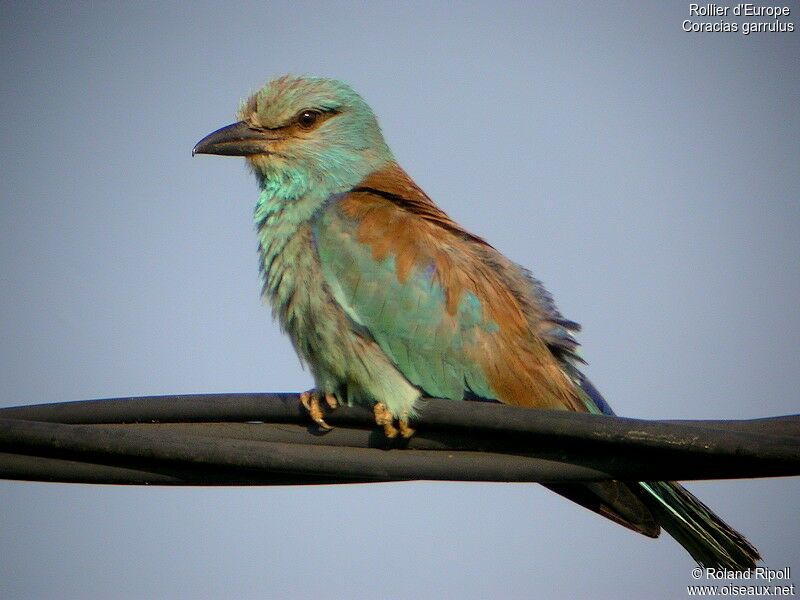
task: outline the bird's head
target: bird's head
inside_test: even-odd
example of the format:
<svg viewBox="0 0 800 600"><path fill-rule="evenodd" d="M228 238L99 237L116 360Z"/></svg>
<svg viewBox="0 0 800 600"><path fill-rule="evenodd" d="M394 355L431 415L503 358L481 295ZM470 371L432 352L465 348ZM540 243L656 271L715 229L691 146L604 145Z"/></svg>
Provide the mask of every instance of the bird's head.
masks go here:
<svg viewBox="0 0 800 600"><path fill-rule="evenodd" d="M192 153L245 156L259 179L284 192L287 197L303 195L309 189L323 190L329 193L345 191L393 159L372 110L347 84L335 80L311 77L297 77L287 75L270 82L250 97L240 108L237 122L213 132L197 143Z"/></svg>

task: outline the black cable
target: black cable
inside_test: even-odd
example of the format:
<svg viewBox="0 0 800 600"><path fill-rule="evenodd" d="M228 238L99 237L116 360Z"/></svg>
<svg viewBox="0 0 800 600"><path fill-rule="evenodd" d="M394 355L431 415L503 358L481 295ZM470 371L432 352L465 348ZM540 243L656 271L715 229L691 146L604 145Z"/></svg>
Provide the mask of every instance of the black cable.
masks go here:
<svg viewBox="0 0 800 600"><path fill-rule="evenodd" d="M786 476L800 474L800 417L792 416L744 421L653 421L517 408L487 403L426 400L414 424L418 433L409 440L387 440L373 424L371 412L360 407L341 407L325 416L336 428L323 434L310 422L296 394L225 394L217 395L167 396L71 402L0 409L0 478L170 485L262 485L390 481L419 479L501 481L575 482L607 479L660 480Z"/></svg>

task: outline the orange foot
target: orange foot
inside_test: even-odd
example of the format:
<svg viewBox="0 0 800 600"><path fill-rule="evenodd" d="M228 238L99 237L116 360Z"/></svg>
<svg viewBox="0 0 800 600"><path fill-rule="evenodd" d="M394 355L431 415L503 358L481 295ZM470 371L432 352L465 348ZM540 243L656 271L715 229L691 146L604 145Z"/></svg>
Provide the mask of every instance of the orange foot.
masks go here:
<svg viewBox="0 0 800 600"><path fill-rule="evenodd" d="M383 427L386 438L394 438L399 434L404 438L409 438L414 434L415 430L410 427L408 421L408 415L404 413L398 420L398 428L394 427L394 418L384 403L377 403L373 405L373 410L376 424Z"/></svg>
<svg viewBox="0 0 800 600"><path fill-rule="evenodd" d="M319 400L323 397L328 407L332 409L336 408L338 404L335 395L331 393L323 393L313 389L301 393L300 398L301 402L308 412L312 420L323 430L329 430L333 428L324 421L322 411Z"/></svg>

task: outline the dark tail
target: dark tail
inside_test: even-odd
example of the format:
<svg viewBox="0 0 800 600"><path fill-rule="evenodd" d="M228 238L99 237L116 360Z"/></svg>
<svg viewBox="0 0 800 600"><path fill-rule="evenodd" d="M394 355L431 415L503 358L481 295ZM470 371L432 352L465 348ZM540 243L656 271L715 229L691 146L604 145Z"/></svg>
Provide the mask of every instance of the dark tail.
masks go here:
<svg viewBox="0 0 800 600"><path fill-rule="evenodd" d="M689 552L694 559L704 567L723 568L742 570L755 567L755 562L761 559L757 549L740 534L725 523L704 504L679 484L672 482L642 482L638 484L642 491L641 497L650 509L659 524Z"/></svg>
<svg viewBox="0 0 800 600"><path fill-rule="evenodd" d="M761 558L756 548L740 534L725 523L704 504L676 482L648 482L626 483L632 493L647 506L655 524L640 516L636 521L626 516L631 510L620 510L621 495L610 495L606 492L600 493L593 488L593 495L600 500L589 502L578 496L573 498L559 490L555 490L593 510L632 529L653 537L658 534L658 525L664 529L686 549L697 562L706 567L742 570L755 567L755 562ZM599 392L583 374L573 367L572 371L580 397L590 413L615 414ZM627 504L632 505L628 498Z"/></svg>

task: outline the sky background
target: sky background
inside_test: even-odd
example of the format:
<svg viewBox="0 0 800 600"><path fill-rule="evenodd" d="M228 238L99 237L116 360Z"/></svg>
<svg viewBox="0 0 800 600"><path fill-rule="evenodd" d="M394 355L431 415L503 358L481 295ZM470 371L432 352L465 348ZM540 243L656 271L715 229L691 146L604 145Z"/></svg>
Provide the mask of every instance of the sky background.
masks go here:
<svg viewBox="0 0 800 600"><path fill-rule="evenodd" d="M269 79L290 71L349 81L373 107L398 161L448 214L542 278L566 316L582 323L587 372L619 414L643 418L736 419L798 413L800 364L800 33L686 33L687 1L621 3L285 2L0 4L0 405L158 394L304 390L312 383L260 300L252 210L258 191L242 160L190 155L192 146L205 134L232 121L240 100ZM694 562L670 537L647 540L532 484L415 483L297 488L182 489L0 482L0 597L10 599L105 598L683 598ZM800 569L800 478L693 483L687 486L759 547L769 567ZM791 1L792 20L798 29L800 9Z"/></svg>

